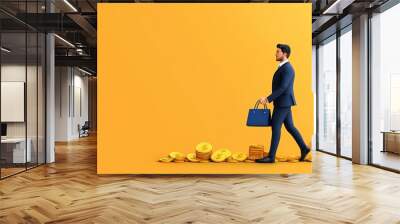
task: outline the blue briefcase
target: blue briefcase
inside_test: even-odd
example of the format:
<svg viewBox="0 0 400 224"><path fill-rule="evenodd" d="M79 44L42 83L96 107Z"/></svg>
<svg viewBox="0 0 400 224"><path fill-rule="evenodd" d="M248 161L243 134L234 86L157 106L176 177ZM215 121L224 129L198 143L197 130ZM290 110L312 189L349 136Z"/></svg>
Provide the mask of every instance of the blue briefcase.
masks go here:
<svg viewBox="0 0 400 224"><path fill-rule="evenodd" d="M259 104L260 104L259 100L258 100L255 105L253 109L249 109L247 120L247 126L263 127L270 126L271 126L271 114L269 109L264 104L264 109L258 109Z"/></svg>

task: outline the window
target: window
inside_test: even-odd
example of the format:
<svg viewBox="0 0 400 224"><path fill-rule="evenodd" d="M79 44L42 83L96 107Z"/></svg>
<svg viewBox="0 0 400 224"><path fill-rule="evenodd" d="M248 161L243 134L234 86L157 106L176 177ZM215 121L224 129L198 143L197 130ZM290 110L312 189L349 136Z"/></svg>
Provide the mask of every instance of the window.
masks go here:
<svg viewBox="0 0 400 224"><path fill-rule="evenodd" d="M370 128L372 145L371 152L371 159L373 164L397 170L400 170L400 102L399 98L400 94L400 64L398 58L398 52L400 52L400 33L396 28L400 19L400 5L397 5L379 14L375 14L371 19L371 42L371 80L370 117L371 123Z"/></svg>
<svg viewBox="0 0 400 224"><path fill-rule="evenodd" d="M352 37L351 26L342 31L340 38L340 145L340 154L345 157L352 158Z"/></svg>
<svg viewBox="0 0 400 224"><path fill-rule="evenodd" d="M337 74L336 67L336 36L333 36L324 43L320 44L318 50L318 149L332 153L336 153L336 78Z"/></svg>

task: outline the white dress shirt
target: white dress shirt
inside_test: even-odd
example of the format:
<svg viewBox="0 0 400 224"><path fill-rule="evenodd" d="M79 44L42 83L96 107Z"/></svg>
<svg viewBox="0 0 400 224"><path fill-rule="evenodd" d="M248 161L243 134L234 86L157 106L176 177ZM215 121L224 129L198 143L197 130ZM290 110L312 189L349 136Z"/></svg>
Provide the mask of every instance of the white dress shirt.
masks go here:
<svg viewBox="0 0 400 224"><path fill-rule="evenodd" d="M288 59L283 60L285 61L280 62L278 68L282 66L283 65L288 62Z"/></svg>

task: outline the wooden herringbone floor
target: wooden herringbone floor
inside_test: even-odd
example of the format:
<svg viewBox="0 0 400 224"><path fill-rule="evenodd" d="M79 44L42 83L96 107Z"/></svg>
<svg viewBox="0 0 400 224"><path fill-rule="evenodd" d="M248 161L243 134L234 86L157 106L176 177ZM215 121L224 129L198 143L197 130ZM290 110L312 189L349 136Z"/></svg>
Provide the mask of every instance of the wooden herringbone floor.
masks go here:
<svg viewBox="0 0 400 224"><path fill-rule="evenodd" d="M57 163L40 167L10 178L0 181L0 223L169 223L173 224L184 223L210 223L214 224L237 223L370 223L377 224L400 223L400 175L368 166L353 165L348 161L320 153L314 155L314 173L310 175L290 175L286 177L278 175L151 175L128 175L100 176L96 175L96 142L94 136L79 141L57 146Z"/></svg>

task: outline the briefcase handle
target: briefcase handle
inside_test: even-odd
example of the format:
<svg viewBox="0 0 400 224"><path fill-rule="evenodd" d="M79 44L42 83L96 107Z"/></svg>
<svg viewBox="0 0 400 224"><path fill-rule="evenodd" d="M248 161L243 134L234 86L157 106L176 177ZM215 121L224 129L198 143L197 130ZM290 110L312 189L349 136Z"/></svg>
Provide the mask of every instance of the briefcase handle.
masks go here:
<svg viewBox="0 0 400 224"><path fill-rule="evenodd" d="M257 100L255 105L254 108L254 109L258 109L259 103L260 105L260 100ZM266 104L264 104L264 109L268 109L268 108Z"/></svg>

